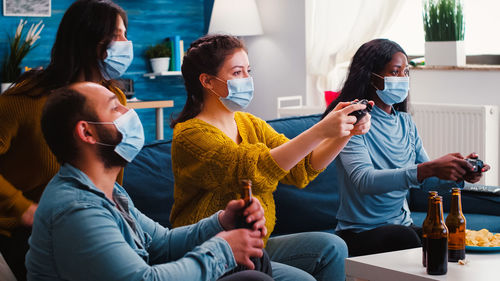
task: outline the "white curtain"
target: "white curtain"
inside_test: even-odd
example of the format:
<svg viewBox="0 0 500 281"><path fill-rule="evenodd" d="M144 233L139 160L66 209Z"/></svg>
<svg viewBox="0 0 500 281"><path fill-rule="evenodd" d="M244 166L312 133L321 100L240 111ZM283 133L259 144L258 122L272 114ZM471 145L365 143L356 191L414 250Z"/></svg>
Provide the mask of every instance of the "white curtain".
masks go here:
<svg viewBox="0 0 500 281"><path fill-rule="evenodd" d="M406 1L416 1L414 0L306 0L306 52L308 84L306 104L312 106L318 106L324 104L324 90L339 90L343 81L345 72L341 71L349 62L360 45L379 36L392 24L406 24L402 22L394 23L394 20Z"/></svg>

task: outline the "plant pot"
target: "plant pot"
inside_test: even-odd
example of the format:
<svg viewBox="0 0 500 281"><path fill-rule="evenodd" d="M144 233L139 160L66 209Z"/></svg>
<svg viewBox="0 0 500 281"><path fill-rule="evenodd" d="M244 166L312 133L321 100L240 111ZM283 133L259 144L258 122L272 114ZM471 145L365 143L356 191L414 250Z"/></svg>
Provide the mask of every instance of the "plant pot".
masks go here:
<svg viewBox="0 0 500 281"><path fill-rule="evenodd" d="M169 66L170 62L170 57L162 57L158 58L154 58L150 59L150 61L153 73L159 73L168 71Z"/></svg>
<svg viewBox="0 0 500 281"><path fill-rule="evenodd" d="M3 82L5 83L1 83L1 87L0 94L2 93L10 87L13 83L11 82Z"/></svg>
<svg viewBox="0 0 500 281"><path fill-rule="evenodd" d="M425 64L428 65L453 66L464 66L466 62L465 50L464 41L430 41L425 43Z"/></svg>

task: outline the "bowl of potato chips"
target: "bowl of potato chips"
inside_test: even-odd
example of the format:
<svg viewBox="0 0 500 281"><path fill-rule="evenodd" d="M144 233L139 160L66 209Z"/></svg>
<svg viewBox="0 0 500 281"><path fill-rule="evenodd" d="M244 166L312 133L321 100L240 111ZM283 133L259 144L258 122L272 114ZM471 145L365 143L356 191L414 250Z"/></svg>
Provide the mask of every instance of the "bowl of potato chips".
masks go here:
<svg viewBox="0 0 500 281"><path fill-rule="evenodd" d="M466 250L477 251L500 251L500 233L495 234L486 229L482 229L478 231L466 229Z"/></svg>

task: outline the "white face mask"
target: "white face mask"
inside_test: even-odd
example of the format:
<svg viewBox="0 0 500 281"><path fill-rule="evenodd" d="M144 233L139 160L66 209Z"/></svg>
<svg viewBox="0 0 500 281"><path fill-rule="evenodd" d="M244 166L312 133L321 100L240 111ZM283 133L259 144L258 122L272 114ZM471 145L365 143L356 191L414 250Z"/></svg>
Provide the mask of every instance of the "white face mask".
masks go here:
<svg viewBox="0 0 500 281"><path fill-rule="evenodd" d="M119 144L115 145L97 142L97 144L108 146L115 146L114 151L124 159L128 162L131 162L140 151L144 144L144 133L142 124L137 114L133 109L129 109L127 112L112 122L97 122L87 121L88 123L93 124L114 124L117 129L121 134L122 138Z"/></svg>
<svg viewBox="0 0 500 281"><path fill-rule="evenodd" d="M403 102L407 98L409 89L409 77L405 77L389 76L383 77L375 73L371 73L384 80L384 90L379 90L372 84L375 88L378 96L386 105L391 105Z"/></svg>
<svg viewBox="0 0 500 281"><path fill-rule="evenodd" d="M115 79L123 75L126 71L130 65L133 59L133 48L132 41L112 41L107 50L107 55L102 64L101 65L101 71L103 75L106 79Z"/></svg>
<svg viewBox="0 0 500 281"><path fill-rule="evenodd" d="M217 79L222 82L227 84L228 94L225 98L221 97L216 93L219 97L220 100L227 109L233 112L238 111L244 110L250 103L253 98L254 89L253 78L251 77L227 80L225 83L221 78L215 77Z"/></svg>

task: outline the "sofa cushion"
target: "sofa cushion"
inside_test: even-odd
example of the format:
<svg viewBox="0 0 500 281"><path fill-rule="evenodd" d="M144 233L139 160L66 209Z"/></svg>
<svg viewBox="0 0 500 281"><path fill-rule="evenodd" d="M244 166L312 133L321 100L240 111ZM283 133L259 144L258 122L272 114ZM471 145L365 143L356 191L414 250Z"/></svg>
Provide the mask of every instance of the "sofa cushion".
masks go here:
<svg viewBox="0 0 500 281"><path fill-rule="evenodd" d="M339 198L336 183L337 178L335 164L333 163L304 189L299 189L294 186L285 185L280 183L274 194L277 210L277 221L273 235L319 230L333 230L337 224L336 216ZM307 116L283 118L267 121L276 131L285 134L290 140L315 124L320 120L320 114Z"/></svg>
<svg viewBox="0 0 500 281"><path fill-rule="evenodd" d="M266 122L273 127L277 132L282 133L288 138L290 139L294 138L306 130L311 127L319 121L320 121L321 114L313 114L315 115L302 116L281 118L270 120Z"/></svg>
<svg viewBox="0 0 500 281"><path fill-rule="evenodd" d="M480 214L470 213L465 213L464 215L466 218L466 229L479 230L485 228L493 232L500 233L500 216ZM415 225L422 226L424 220L426 216L426 212L411 212L411 216ZM443 213L445 218L449 214Z"/></svg>
<svg viewBox="0 0 500 281"><path fill-rule="evenodd" d="M485 228L493 232L500 232L500 196L490 195L485 195L479 194L462 192L462 208L466 221L468 229L478 230L482 228ZM427 210L427 191L419 189L410 189L410 196L409 205L411 212L411 216L414 221L414 223L420 226L425 218ZM451 196L451 191L445 193L441 192L439 193L443 198L443 210L445 213L450 210Z"/></svg>
<svg viewBox="0 0 500 281"><path fill-rule="evenodd" d="M471 213L493 215L500 216L500 196L492 195L485 195L479 194L462 192L462 209L465 214ZM427 212L427 197L428 192L420 189L410 189L410 195L409 206L411 211ZM443 198L443 209L445 212L450 209L451 197L451 191L444 193L439 191L439 193Z"/></svg>
<svg viewBox="0 0 500 281"><path fill-rule="evenodd" d="M171 227L169 217L174 200L173 196L174 184L174 179L172 171L171 152L171 140L166 141L158 141L145 145L141 151L132 162L127 165L124 172L124 178L123 185L138 209L152 219L166 227Z"/></svg>

